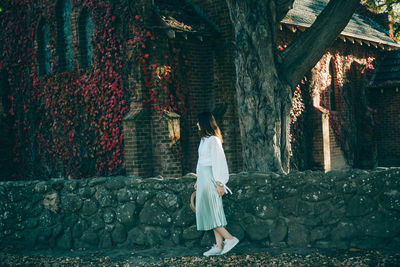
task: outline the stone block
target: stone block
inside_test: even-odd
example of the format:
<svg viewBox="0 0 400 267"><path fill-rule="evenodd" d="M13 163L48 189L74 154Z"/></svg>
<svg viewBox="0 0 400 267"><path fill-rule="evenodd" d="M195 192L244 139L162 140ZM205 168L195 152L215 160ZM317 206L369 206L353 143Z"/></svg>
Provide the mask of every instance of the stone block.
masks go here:
<svg viewBox="0 0 400 267"><path fill-rule="evenodd" d="M358 189L360 194L365 195L374 196L378 194L382 191L383 185L383 181L380 179L375 179L377 178L370 175L366 174L359 177L358 178Z"/></svg>
<svg viewBox="0 0 400 267"><path fill-rule="evenodd" d="M232 222L229 222L226 228L232 235L236 237L240 240L243 240L245 236L245 233L243 229L240 224L241 223L230 221Z"/></svg>
<svg viewBox="0 0 400 267"><path fill-rule="evenodd" d="M203 231L198 231L196 225L193 225L189 227L184 229L182 234L182 238L186 240L198 239L199 238L203 235Z"/></svg>
<svg viewBox="0 0 400 267"><path fill-rule="evenodd" d="M128 244L132 246L135 245L144 245L146 242L146 238L143 230L139 228L133 228L128 232L127 237Z"/></svg>
<svg viewBox="0 0 400 267"><path fill-rule="evenodd" d="M136 192L133 191L129 189L123 188L117 192L117 198L118 202L122 203L127 202L132 202L136 200Z"/></svg>
<svg viewBox="0 0 400 267"><path fill-rule="evenodd" d="M88 219L90 225L90 229L94 231L97 231L104 228L105 226L105 224L103 219L101 215L97 214L96 215L89 218Z"/></svg>
<svg viewBox="0 0 400 267"><path fill-rule="evenodd" d="M293 197L290 198L282 199L280 202L281 206L280 211L283 216L297 215L297 198Z"/></svg>
<svg viewBox="0 0 400 267"><path fill-rule="evenodd" d="M179 210L174 217L175 218L174 223L174 225L179 226L188 226L192 225L196 223L196 219L195 214L191 209L190 207L186 206L185 206Z"/></svg>
<svg viewBox="0 0 400 267"><path fill-rule="evenodd" d="M286 223L284 219L278 218L271 227L269 231L269 233L270 241L273 243L278 243L285 240L287 236L288 228Z"/></svg>
<svg viewBox="0 0 400 267"><path fill-rule="evenodd" d="M303 201L298 201L298 216L313 215L314 213L314 203L307 202Z"/></svg>
<svg viewBox="0 0 400 267"><path fill-rule="evenodd" d="M56 222L56 215L52 212L48 210L43 210L39 217L39 223L40 227L49 227L55 224Z"/></svg>
<svg viewBox="0 0 400 267"><path fill-rule="evenodd" d="M330 233L330 228L325 226L321 226L319 227L313 228L310 233L310 237L312 242L314 242L318 240L325 239L327 238Z"/></svg>
<svg viewBox="0 0 400 267"><path fill-rule="evenodd" d="M258 222L251 224L247 225L245 229L245 231L250 240L255 241L260 241L268 238L269 234L270 225L266 222L258 221Z"/></svg>
<svg viewBox="0 0 400 267"><path fill-rule="evenodd" d="M67 250L72 248L72 236L70 228L66 228L62 234L58 239L57 237L56 244L57 248L64 249L66 249Z"/></svg>
<svg viewBox="0 0 400 267"><path fill-rule="evenodd" d="M104 185L106 188L112 191L112 190L116 190L121 188L125 186L125 181L119 177L109 177Z"/></svg>
<svg viewBox="0 0 400 267"><path fill-rule="evenodd" d="M309 232L306 227L300 224L296 223L290 223L288 227L288 245L292 247L302 247L306 246L310 244L310 236Z"/></svg>
<svg viewBox="0 0 400 267"><path fill-rule="evenodd" d="M337 186L336 191L341 193L348 194L355 194L357 191L357 185L355 181L351 181L347 180L337 184Z"/></svg>
<svg viewBox="0 0 400 267"><path fill-rule="evenodd" d="M36 218L27 218L24 223L24 227L30 229L35 228L38 224L38 219Z"/></svg>
<svg viewBox="0 0 400 267"><path fill-rule="evenodd" d="M170 215L159 205L153 202L148 202L143 208L139 215L139 219L142 224L146 225L163 226L167 226L171 224L172 223L172 219Z"/></svg>
<svg viewBox="0 0 400 267"><path fill-rule="evenodd" d="M213 231L206 231L203 236L200 243L202 247L210 247L215 244L215 237L213 233ZM232 235L237 237L237 236L231 233Z"/></svg>
<svg viewBox="0 0 400 267"><path fill-rule="evenodd" d="M95 200L91 199L84 200L81 213L85 216L90 216L96 213L98 210L97 202Z"/></svg>
<svg viewBox="0 0 400 267"><path fill-rule="evenodd" d="M25 244L31 248L35 247L37 240L38 236L38 232L34 230L30 229L26 229L23 234L24 238Z"/></svg>
<svg viewBox="0 0 400 267"><path fill-rule="evenodd" d="M376 202L369 197L367 196L356 195L351 198L346 207L346 215L351 217L358 216L362 216L370 213L376 209Z"/></svg>
<svg viewBox="0 0 400 267"><path fill-rule="evenodd" d="M67 191L72 192L74 192L79 186L78 181L74 180L69 180L65 182L64 187Z"/></svg>
<svg viewBox="0 0 400 267"><path fill-rule="evenodd" d="M181 244L182 232L183 231L179 228L173 228L171 231L171 239L174 243L174 244L178 245Z"/></svg>
<svg viewBox="0 0 400 267"><path fill-rule="evenodd" d="M348 221L341 221L343 222L339 222L337 226L332 229L331 236L332 240L335 241L350 240L354 238L354 237L358 235L358 232L355 226L352 222Z"/></svg>
<svg viewBox="0 0 400 267"><path fill-rule="evenodd" d="M114 228L114 229L111 234L112 240L113 242L119 244L117 243L122 243L126 240L127 236L126 227L125 229L124 225L117 223Z"/></svg>
<svg viewBox="0 0 400 267"><path fill-rule="evenodd" d="M245 203L246 211L259 217L259 218L266 219L272 219L277 217L278 213L277 203L271 199L267 197L261 197L253 196L253 198L247 202Z"/></svg>
<svg viewBox="0 0 400 267"><path fill-rule="evenodd" d="M314 202L318 202L326 200L332 197L333 195L333 193L324 188L315 186L315 185L304 186L301 196L301 199L305 201Z"/></svg>
<svg viewBox="0 0 400 267"><path fill-rule="evenodd" d="M84 199L88 199L92 197L96 190L94 188L90 187L81 187L83 188L79 188L78 193L80 197Z"/></svg>
<svg viewBox="0 0 400 267"><path fill-rule="evenodd" d="M158 227L146 227L145 230L145 245L153 247L154 246L159 246L162 242L164 238L166 233L168 233L165 229Z"/></svg>
<svg viewBox="0 0 400 267"><path fill-rule="evenodd" d="M118 221L128 227L134 225L135 221L135 215L136 207L135 203L131 202L127 203L126 203L120 206L116 209L116 217Z"/></svg>
<svg viewBox="0 0 400 267"><path fill-rule="evenodd" d="M65 194L61 195L61 201L62 209L68 211L74 212L79 211L83 203L81 198L75 194L71 194Z"/></svg>
<svg viewBox="0 0 400 267"><path fill-rule="evenodd" d="M38 182L35 186L35 191L38 193L42 194L48 192L50 189L50 185L46 182Z"/></svg>
<svg viewBox="0 0 400 267"><path fill-rule="evenodd" d="M110 233L106 231L102 231L99 235L100 237L99 244L99 248L111 248L113 247L112 238L111 240L111 235Z"/></svg>
<svg viewBox="0 0 400 267"><path fill-rule="evenodd" d="M86 243L91 246L96 247L97 247L99 240L97 233L90 231L85 231L82 235L80 239L82 241Z"/></svg>
<svg viewBox="0 0 400 267"><path fill-rule="evenodd" d="M106 224L110 224L110 223L114 222L116 216L114 210L110 209L106 209L103 214L103 219Z"/></svg>
<svg viewBox="0 0 400 267"><path fill-rule="evenodd" d="M384 192L380 195L381 204L385 209L392 210L400 211L400 191L396 189L392 189Z"/></svg>
<svg viewBox="0 0 400 267"><path fill-rule="evenodd" d="M80 218L74 226L73 225L72 231L72 235L74 239L80 238L85 231L89 228L89 225L85 219Z"/></svg>
<svg viewBox="0 0 400 267"><path fill-rule="evenodd" d="M101 207L113 207L117 206L117 202L115 198L113 193L110 192L104 188L99 188L96 193L96 198Z"/></svg>
<svg viewBox="0 0 400 267"><path fill-rule="evenodd" d="M274 186L272 191L273 193L273 198L278 200L279 199L283 199L291 197L296 197L299 193L299 188L292 184L292 183L287 182L283 182L278 184L274 182Z"/></svg>
<svg viewBox="0 0 400 267"><path fill-rule="evenodd" d="M362 235L384 238L391 238L397 236L400 232L400 217L399 213L395 212L377 212L359 220L357 226L357 228L364 234Z"/></svg>
<svg viewBox="0 0 400 267"><path fill-rule="evenodd" d="M145 203L146 202L153 197L154 193L147 190L140 190L137 195L137 197L136 202L141 206L143 206Z"/></svg>

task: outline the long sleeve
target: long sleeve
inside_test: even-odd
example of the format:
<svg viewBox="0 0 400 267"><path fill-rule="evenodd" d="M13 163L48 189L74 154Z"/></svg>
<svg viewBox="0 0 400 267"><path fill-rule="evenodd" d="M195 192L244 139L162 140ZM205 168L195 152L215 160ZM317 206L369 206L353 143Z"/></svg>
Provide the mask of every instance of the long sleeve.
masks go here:
<svg viewBox="0 0 400 267"><path fill-rule="evenodd" d="M219 138L214 136L210 142L211 161L212 171L215 179L223 184L226 194L228 190L231 194L232 193L230 189L226 186L226 184L229 180L229 172L227 163L222 144Z"/></svg>

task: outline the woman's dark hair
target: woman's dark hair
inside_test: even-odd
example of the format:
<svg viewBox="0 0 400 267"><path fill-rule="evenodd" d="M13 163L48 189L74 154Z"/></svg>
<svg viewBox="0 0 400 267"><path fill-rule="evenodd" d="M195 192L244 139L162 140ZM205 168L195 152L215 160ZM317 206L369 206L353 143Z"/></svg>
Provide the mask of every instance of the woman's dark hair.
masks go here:
<svg viewBox="0 0 400 267"><path fill-rule="evenodd" d="M199 114L198 115L198 121L200 128L199 133L200 137L216 136L223 142L222 134L221 133L220 129L217 124L214 117L211 112L203 112Z"/></svg>

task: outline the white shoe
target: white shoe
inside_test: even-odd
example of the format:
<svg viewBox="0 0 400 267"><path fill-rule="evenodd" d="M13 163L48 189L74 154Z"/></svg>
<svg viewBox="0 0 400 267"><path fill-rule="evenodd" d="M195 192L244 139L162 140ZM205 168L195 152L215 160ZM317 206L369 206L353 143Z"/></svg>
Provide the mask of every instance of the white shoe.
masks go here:
<svg viewBox="0 0 400 267"><path fill-rule="evenodd" d="M239 243L239 240L235 237L232 238L234 239L225 239L224 244L224 245L223 249L220 254L224 254L228 252Z"/></svg>
<svg viewBox="0 0 400 267"><path fill-rule="evenodd" d="M203 253L203 255L208 257L209 256L219 255L221 253L222 249L217 247L216 243L211 249Z"/></svg>

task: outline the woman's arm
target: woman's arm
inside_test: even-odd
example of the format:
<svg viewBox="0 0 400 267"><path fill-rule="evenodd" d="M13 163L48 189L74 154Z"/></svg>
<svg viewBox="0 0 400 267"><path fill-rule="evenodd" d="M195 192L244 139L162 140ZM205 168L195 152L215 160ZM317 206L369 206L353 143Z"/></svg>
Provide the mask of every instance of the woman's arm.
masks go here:
<svg viewBox="0 0 400 267"><path fill-rule="evenodd" d="M231 193L230 189L226 186L226 184L229 180L229 173L226 158L223 149L222 144L219 138L214 136L210 141L210 147L212 163L212 169L215 180L223 186L225 194L229 191Z"/></svg>

